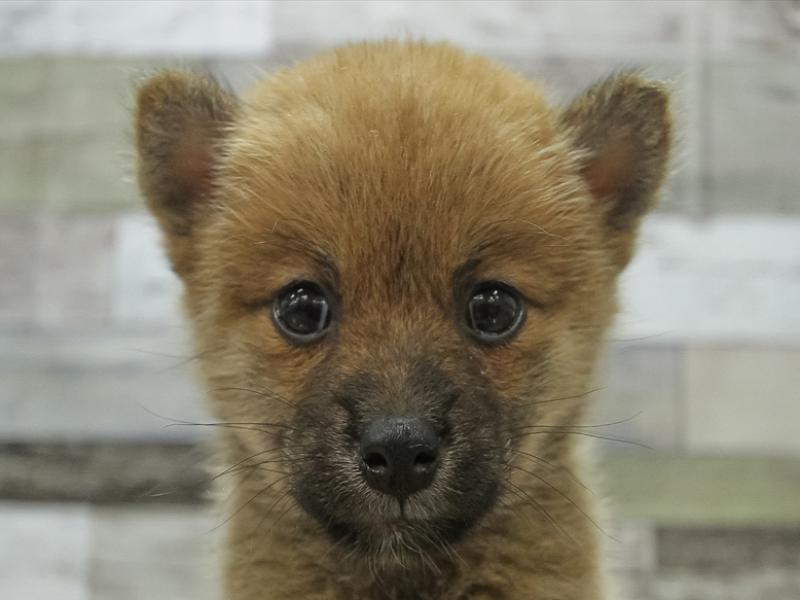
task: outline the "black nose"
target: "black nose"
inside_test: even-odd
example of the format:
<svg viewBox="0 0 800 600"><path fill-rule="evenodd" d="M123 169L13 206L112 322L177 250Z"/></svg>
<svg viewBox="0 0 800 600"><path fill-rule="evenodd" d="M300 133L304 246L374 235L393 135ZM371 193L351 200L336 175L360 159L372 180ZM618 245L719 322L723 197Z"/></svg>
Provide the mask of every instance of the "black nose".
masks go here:
<svg viewBox="0 0 800 600"><path fill-rule="evenodd" d="M361 464L367 482L375 489L402 499L429 486L433 480L438 463L440 437L430 422L417 418L384 418L370 422L364 431L360 442Z"/></svg>

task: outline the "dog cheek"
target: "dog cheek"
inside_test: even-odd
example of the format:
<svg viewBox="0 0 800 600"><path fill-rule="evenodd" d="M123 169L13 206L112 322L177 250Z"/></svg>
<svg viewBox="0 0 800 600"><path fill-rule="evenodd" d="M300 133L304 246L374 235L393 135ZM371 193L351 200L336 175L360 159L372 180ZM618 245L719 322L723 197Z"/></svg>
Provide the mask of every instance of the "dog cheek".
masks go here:
<svg viewBox="0 0 800 600"><path fill-rule="evenodd" d="M458 496L474 499L474 504L484 511L492 502L491 497L501 475L505 449L509 436L506 425L507 419L503 400L487 395L482 398L468 398L455 409L451 418L453 429L451 436L451 445L448 450L451 466L446 473L448 479L447 486L457 491Z"/></svg>
<svg viewBox="0 0 800 600"><path fill-rule="evenodd" d="M298 403L292 423L291 441L287 445L287 453L291 457L292 488L299 503L310 513L320 519L329 519L344 508L340 506L349 496L347 492L353 488L355 469L352 438L349 433L349 421L345 411L334 403L320 399L310 398Z"/></svg>

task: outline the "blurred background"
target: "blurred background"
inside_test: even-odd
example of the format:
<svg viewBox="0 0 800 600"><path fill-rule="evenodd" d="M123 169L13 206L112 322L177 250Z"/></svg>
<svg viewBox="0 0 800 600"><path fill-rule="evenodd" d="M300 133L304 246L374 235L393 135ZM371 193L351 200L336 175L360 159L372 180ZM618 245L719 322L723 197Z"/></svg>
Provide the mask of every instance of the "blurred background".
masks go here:
<svg viewBox="0 0 800 600"><path fill-rule="evenodd" d="M153 222L143 211L133 176L130 113L134 81L158 66L180 66L214 73L239 91L263 73L342 42L397 35L451 41L547 82L554 102L563 102L594 80L621 66L637 66L674 86L681 139L670 183L658 212L645 224L640 254L622 278L623 306L594 399L596 424L631 419L599 431L648 446L603 441L598 450L606 477L600 495L611 497L616 518L610 547L633 600L797 600L800 596L800 93L800 1L618 2L492 2L58 2L4 1L0 9L0 597L18 600L213 599L213 571L207 556L221 518L208 508L205 460L210 432L198 427L169 426L171 419L202 421L209 417L195 384L177 301L181 289L166 264Z"/></svg>

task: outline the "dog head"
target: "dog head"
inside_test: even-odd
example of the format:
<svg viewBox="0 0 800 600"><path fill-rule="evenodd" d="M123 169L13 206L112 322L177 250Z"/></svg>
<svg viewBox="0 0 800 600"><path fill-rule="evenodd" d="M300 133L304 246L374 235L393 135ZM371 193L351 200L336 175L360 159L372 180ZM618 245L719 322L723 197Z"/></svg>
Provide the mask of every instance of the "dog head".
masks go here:
<svg viewBox="0 0 800 600"><path fill-rule="evenodd" d="M347 47L270 76L240 101L207 78L168 71L151 78L139 90L137 116L140 183L150 207L160 222L174 268L185 283L187 305L201 353L202 367L235 458L276 466L253 476L290 492L292 499L337 538L371 549L386 547L387 539L420 545L456 540L472 528L506 491L510 463L521 448L557 460L567 428L578 418L602 334L614 312L614 279L630 258L639 219L651 207L665 171L670 141L670 120L665 89L634 74L621 74L595 85L563 110L551 110L535 85L490 62L444 46L388 43Z"/></svg>

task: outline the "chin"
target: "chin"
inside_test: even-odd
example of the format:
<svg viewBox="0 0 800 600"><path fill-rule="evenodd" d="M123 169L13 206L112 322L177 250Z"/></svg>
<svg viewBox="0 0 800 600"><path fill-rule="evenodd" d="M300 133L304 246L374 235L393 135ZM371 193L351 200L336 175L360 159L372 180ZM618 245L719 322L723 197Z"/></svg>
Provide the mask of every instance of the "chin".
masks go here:
<svg viewBox="0 0 800 600"><path fill-rule="evenodd" d="M326 528L328 535L334 543L346 546L360 555L365 555L391 562L405 563L407 559L417 557L422 553L429 555L433 553L449 553L449 547L463 538L471 528L472 524L465 522L458 522L444 519L426 520L407 520L401 519L368 525L358 525L350 523L329 523Z"/></svg>
<svg viewBox="0 0 800 600"><path fill-rule="evenodd" d="M349 548L354 553L404 563L407 559L421 554L450 553L450 547L463 539L490 513L496 502L499 484L487 486L484 493L465 498L439 501L429 493L420 494L420 499L412 496L401 502L396 499L368 494L361 497L361 502L349 507L325 507L315 502L307 494L296 497L301 507L322 526L333 543ZM444 505L438 511L436 505Z"/></svg>

